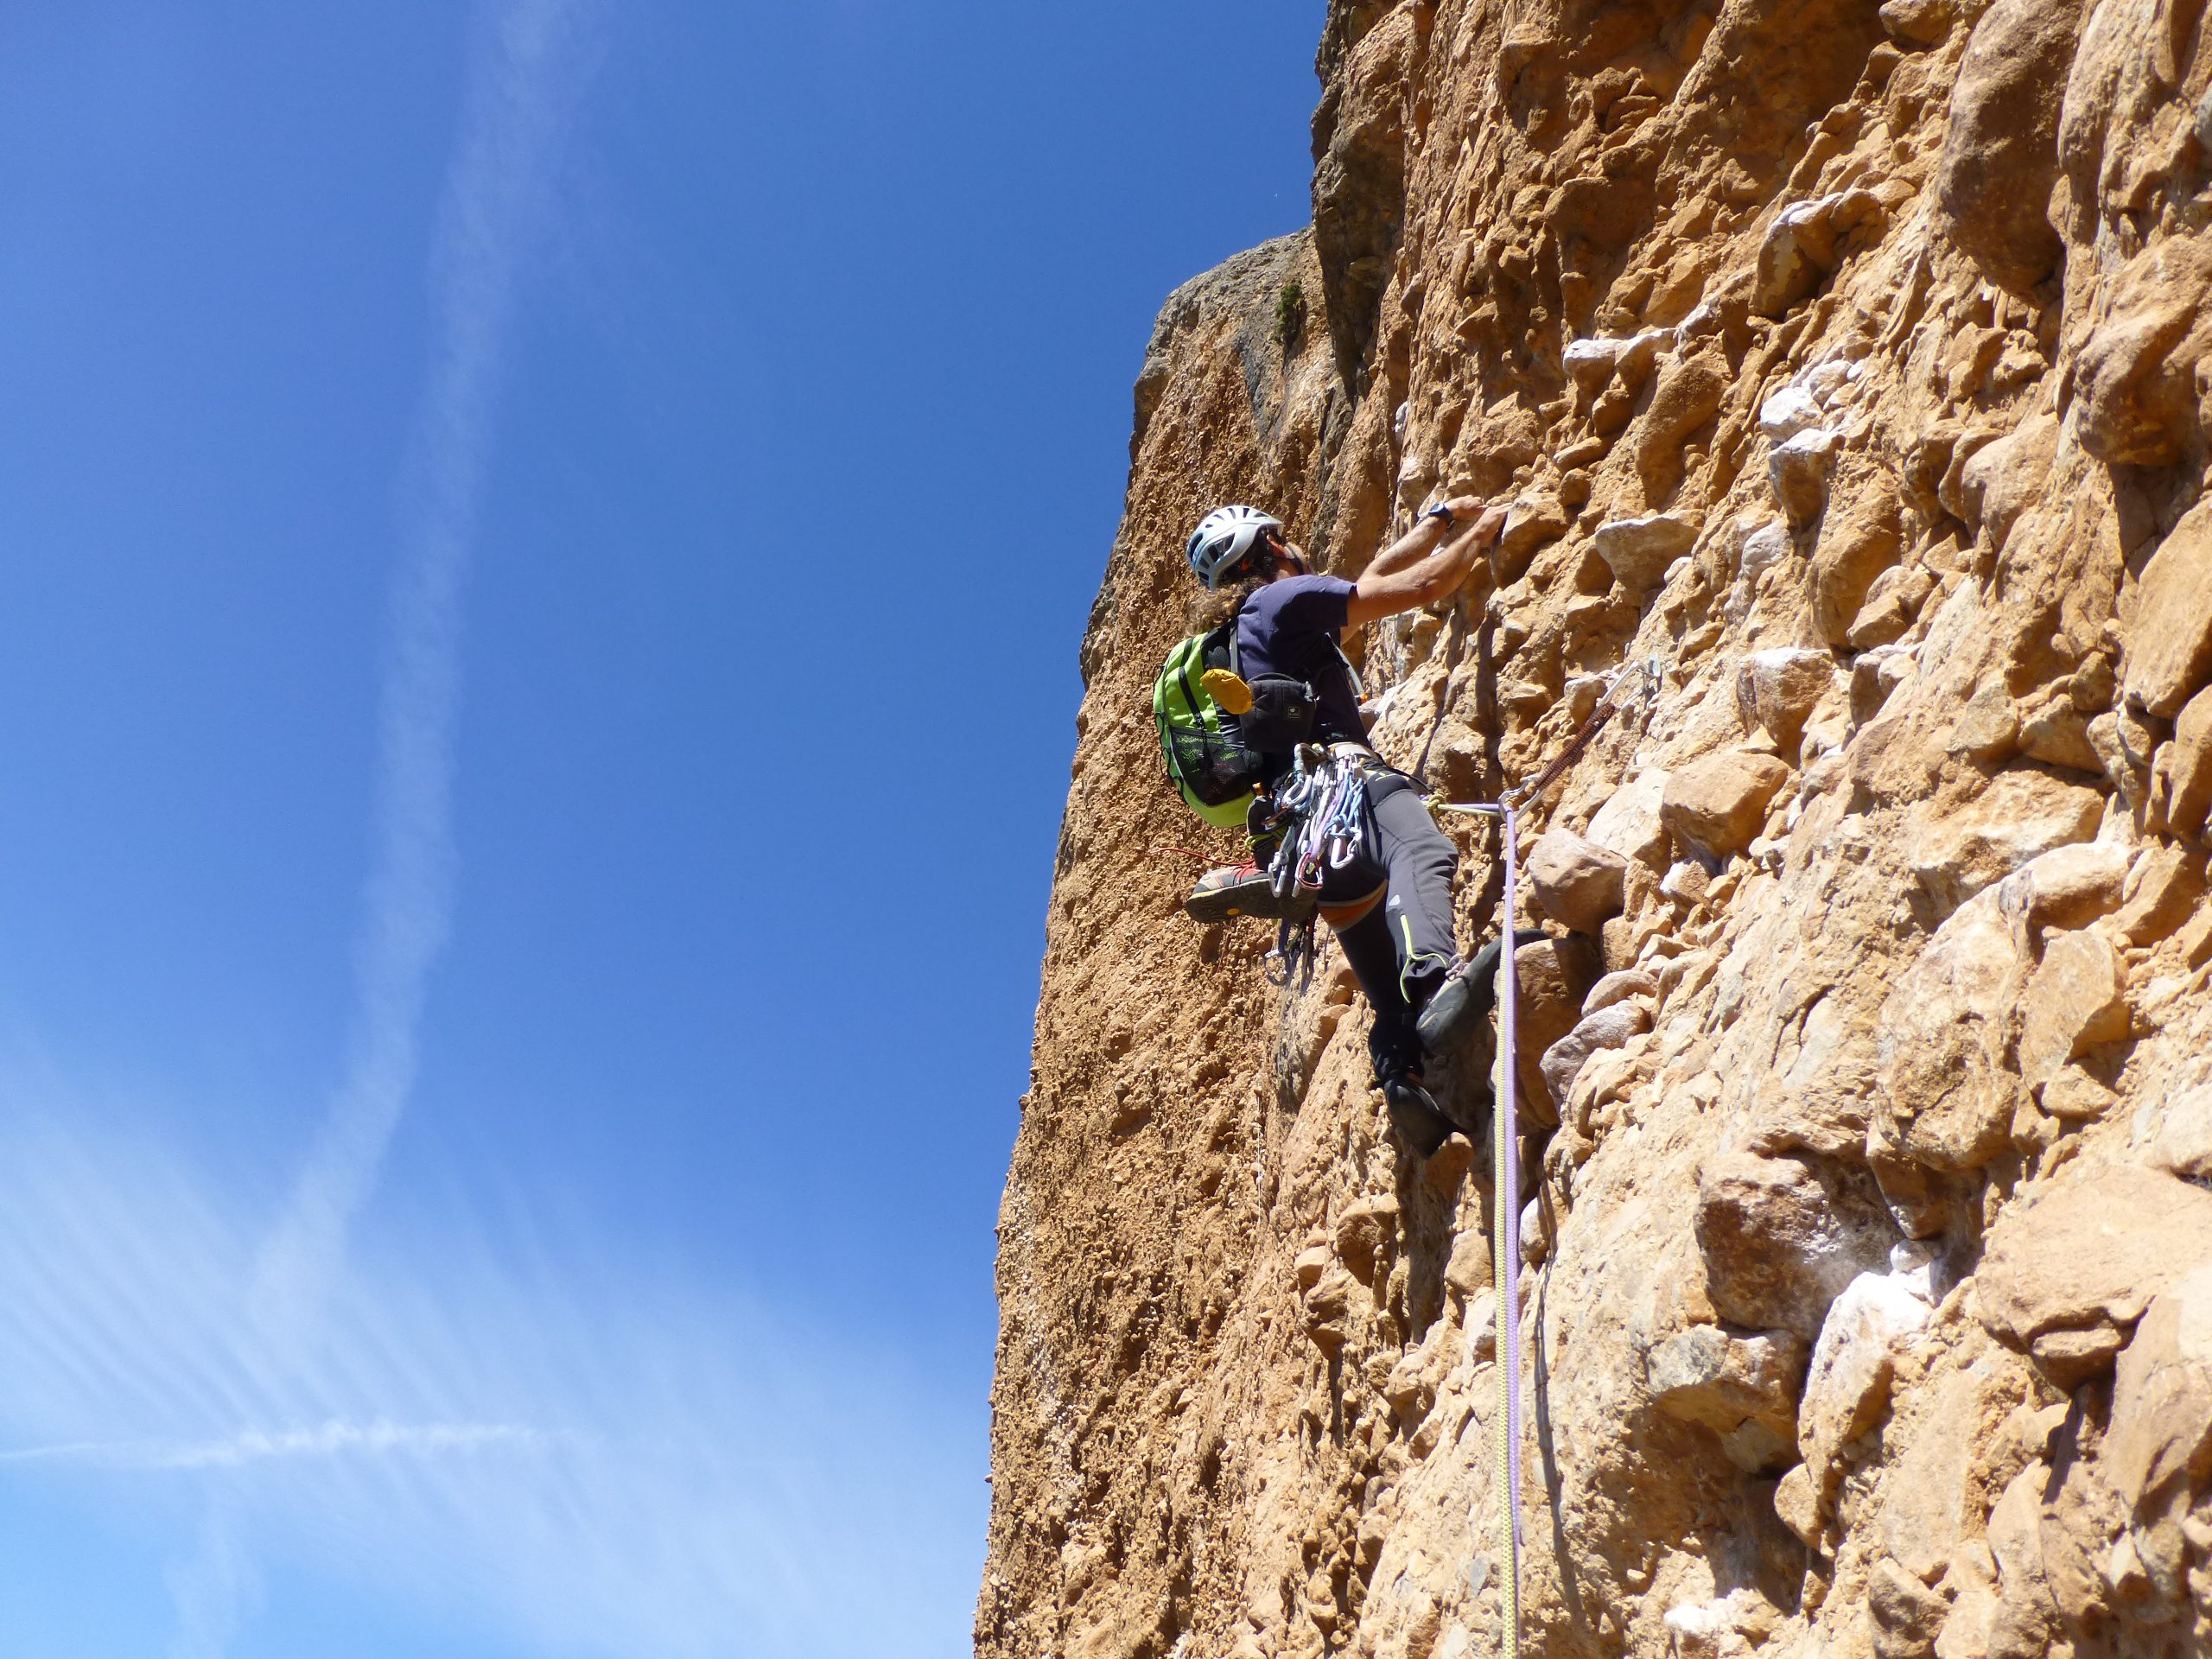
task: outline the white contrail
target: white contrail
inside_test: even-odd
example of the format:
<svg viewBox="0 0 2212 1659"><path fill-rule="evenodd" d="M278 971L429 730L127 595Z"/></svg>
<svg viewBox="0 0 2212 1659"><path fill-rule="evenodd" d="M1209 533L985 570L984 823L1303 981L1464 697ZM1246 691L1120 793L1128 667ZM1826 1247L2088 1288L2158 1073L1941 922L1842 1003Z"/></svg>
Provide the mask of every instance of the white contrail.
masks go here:
<svg viewBox="0 0 2212 1659"><path fill-rule="evenodd" d="M360 1455L467 1452L500 1446L528 1449L545 1445L552 1438L539 1431L515 1425L463 1423L397 1424L379 1420L363 1424L334 1419L313 1428L276 1431L249 1429L220 1440L194 1442L129 1441L76 1443L0 1452L0 1465L46 1463L83 1465L108 1469L139 1471L194 1471L237 1468L272 1460Z"/></svg>
<svg viewBox="0 0 2212 1659"><path fill-rule="evenodd" d="M289 1201L259 1252L250 1300L258 1327L282 1344L303 1334L340 1274L347 1227L373 1191L385 1151L413 1087L427 979L448 934L455 881L451 806L463 603L494 402L518 272L543 212L554 153L588 54L582 48L594 0L498 0L472 73L458 148L445 186L432 251L433 346L401 481L401 542L390 608L382 697L373 861L356 951L356 998L341 1080ZM242 1612L243 1553L236 1539L213 1519L198 1559L172 1575L180 1612L179 1659L219 1659Z"/></svg>
<svg viewBox="0 0 2212 1659"><path fill-rule="evenodd" d="M420 1020L429 973L448 937L455 883L450 797L459 700L463 599L502 357L518 273L543 215L557 143L589 55L584 46L594 0L505 0L484 37L437 225L431 264L434 346L402 481L402 543L391 597L383 694L373 861L357 952L357 998L342 1079L291 1198L260 1255L254 1304L264 1323L283 1327L312 1311L334 1275L349 1224L368 1198L416 1077Z"/></svg>

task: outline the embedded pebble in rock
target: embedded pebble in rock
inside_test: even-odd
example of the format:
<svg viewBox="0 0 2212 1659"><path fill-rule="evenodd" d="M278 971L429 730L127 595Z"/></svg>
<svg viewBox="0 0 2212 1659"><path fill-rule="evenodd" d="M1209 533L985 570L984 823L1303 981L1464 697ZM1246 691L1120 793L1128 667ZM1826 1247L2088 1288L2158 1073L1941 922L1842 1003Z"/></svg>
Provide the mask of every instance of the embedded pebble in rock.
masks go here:
<svg viewBox="0 0 2212 1659"><path fill-rule="evenodd" d="M1565 940L1546 939L1522 945L1514 954L1518 969L1520 1065L1518 1076L1522 1111L1542 1125L1556 1124L1561 1096L1554 1096L1541 1066L1544 1053L1580 1024L1581 1004L1604 968L1593 942L1576 935Z"/></svg>
<svg viewBox="0 0 2212 1659"><path fill-rule="evenodd" d="M2039 500L2053 461L2060 433L2058 423L2050 416L2040 416L1977 451L1965 466L1961 486L1980 501L1980 525L1988 534L1993 548L2001 553L2012 527Z"/></svg>
<svg viewBox="0 0 2212 1659"><path fill-rule="evenodd" d="M2080 9L2078 0L1997 0L1974 26L1960 65L1935 182L1938 219L1951 240L1975 260L1992 282L2017 291L2031 289L2050 273L2064 248L2048 222L2044 205L2060 168L2056 139Z"/></svg>
<svg viewBox="0 0 2212 1659"><path fill-rule="evenodd" d="M1745 658L1738 671L1735 690L1738 711L1747 728L1763 729L1786 750L1795 745L1809 715L1834 683L1834 661L1827 652L1787 647L1759 651Z"/></svg>
<svg viewBox="0 0 2212 1659"><path fill-rule="evenodd" d="M1775 219L1760 246L1751 289L1751 304L1763 316L1777 319L1813 292L1836 262L1836 211L1842 197L1829 196L1791 205Z"/></svg>
<svg viewBox="0 0 2212 1659"><path fill-rule="evenodd" d="M1590 821L1587 839L1595 845L1659 870L1666 868L1669 835L1660 813L1669 774L1656 768L1643 772L1610 795Z"/></svg>
<svg viewBox="0 0 2212 1659"><path fill-rule="evenodd" d="M2130 866L2126 849L2110 842L2098 842L2063 847L2033 859L2002 881L1998 890L1998 907L2014 928L2017 944L2024 952L2038 945L2044 927L2075 928L2120 908Z"/></svg>
<svg viewBox="0 0 2212 1659"><path fill-rule="evenodd" d="M1624 1046L1630 1039L1650 1029L1650 1017L1639 1003L1618 1001L1586 1016L1567 1034L1545 1051L1541 1062L1542 1073L1554 1101L1566 1102L1584 1065L1598 1051Z"/></svg>
<svg viewBox="0 0 2212 1659"><path fill-rule="evenodd" d="M2140 947L2153 945L2171 935L2195 912L2206 891L2206 861L2203 854L2179 846L2168 845L2145 849L2130 866L2123 887L2121 908L2114 918L2115 930L2127 943Z"/></svg>
<svg viewBox="0 0 2212 1659"><path fill-rule="evenodd" d="M1672 337L1669 330L1655 328L1642 331L1618 342L1615 358L1615 372L1630 390L1639 389L1649 377L1663 347Z"/></svg>
<svg viewBox="0 0 2212 1659"><path fill-rule="evenodd" d="M2028 1352L2051 1382L2065 1389L2108 1370L2130 1328L2152 1299L2182 1275L2212 1259L2212 1196L2179 1179L2122 1166L2072 1178L2006 1218L1994 1231L1977 1278L1979 1318L2001 1343Z"/></svg>
<svg viewBox="0 0 2212 1659"><path fill-rule="evenodd" d="M2107 1116L2118 1099L2115 1091L2092 1074L2075 1065L2064 1065L2044 1085L2037 1100L2042 1111L2057 1119L2075 1122L2103 1118Z"/></svg>
<svg viewBox="0 0 2212 1659"><path fill-rule="evenodd" d="M1796 1424L1796 1438L1821 1499L1825 1503L1840 1471L1834 1465L1844 1447L1874 1427L1889 1402L1898 1340L1925 1325L1931 1313L1924 1294L1917 1294L1904 1276L1891 1273L1866 1273L1853 1280L1828 1309L1813 1347Z"/></svg>
<svg viewBox="0 0 2212 1659"><path fill-rule="evenodd" d="M1469 493L1509 509L1503 542L1450 601L1348 636L1383 755L1462 801L1494 800L1556 762L1610 689L1608 721L1522 809L1523 880L1519 1061L1523 1649L1552 1659L2150 1659L2212 1649L2212 937L2205 818L2212 816L2212 29L2171 0L1917 0L1537 15L1487 1L1328 0L1320 35L1311 228L1239 254L1167 296L1137 372L1126 506L1077 658L1084 690L1046 924L1032 1070L997 1224L1000 1332L977 1659L1475 1659L1500 1649L1493 1122L1496 1016L1425 1075L1459 1132L1427 1159L1400 1145L1370 1072L1368 1006L1325 929L1311 979L1269 980L1272 925L1190 925L1184 849L1232 863L1243 837L1201 827L1163 782L1148 691L1169 647L1214 620L1182 551L1205 507L1248 500L1279 516L1322 571L1353 581L1428 500ZM1452 816L1459 948L1496 938L1503 879L1496 823Z"/></svg>
<svg viewBox="0 0 2212 1659"><path fill-rule="evenodd" d="M1958 716L1947 747L1953 752L1991 764L2001 760L2017 751L2020 724L2016 707L2001 685L1982 687Z"/></svg>
<svg viewBox="0 0 2212 1659"><path fill-rule="evenodd" d="M1758 832L1770 803L1789 777L1789 769L1773 756L1736 750L1709 755L1670 776L1661 805L1661 821L1681 841L1713 855L1722 856L1745 850Z"/></svg>
<svg viewBox="0 0 2212 1659"><path fill-rule="evenodd" d="M2173 834L2199 840L2212 809L2212 687L2196 694L2180 713L2176 723L2172 750L2166 772L2167 787L2163 815Z"/></svg>
<svg viewBox="0 0 2212 1659"><path fill-rule="evenodd" d="M1512 505L1495 550L1495 558L1504 581L1514 581L1524 573L1535 551L1544 543L1556 539L1568 529L1573 519L1555 497L1539 495L1522 498Z"/></svg>
<svg viewBox="0 0 2212 1659"><path fill-rule="evenodd" d="M1661 882L1659 890L1663 896L1681 905L1690 906L1703 904L1711 889L1711 876L1703 863L1691 860L1684 860L1671 866Z"/></svg>
<svg viewBox="0 0 2212 1659"><path fill-rule="evenodd" d="M1765 400L1760 406L1758 422L1761 433L1772 444L1778 445L1804 431L1821 426L1823 417L1822 405L1802 386L1790 385Z"/></svg>
<svg viewBox="0 0 2212 1659"><path fill-rule="evenodd" d="M1526 868L1535 902L1544 912L1571 930L1594 934L1623 907L1627 860L1621 855L1564 830L1553 830L1539 839L1528 854Z"/></svg>
<svg viewBox="0 0 2212 1659"><path fill-rule="evenodd" d="M2212 1452L2212 1262L2199 1265L2153 1299L2116 1365L2110 1430L2100 1460L2108 1483L2134 1528L2147 1533L2181 1528L2171 1516L2177 1497L2185 1505ZM2177 1558L2183 1553L2180 1539L2159 1541Z"/></svg>
<svg viewBox="0 0 2212 1659"><path fill-rule="evenodd" d="M1338 1221L1336 1235L1336 1253L1353 1275L1363 1283L1370 1283L1379 1258L1395 1238L1399 1205L1395 1198L1384 1197L1363 1199L1348 1207Z"/></svg>
<svg viewBox="0 0 2212 1659"><path fill-rule="evenodd" d="M1626 999L1655 995L1657 990L1657 982L1649 974L1638 969L1628 969L1607 974L1593 986L1583 1006L1583 1013L1586 1018Z"/></svg>
<svg viewBox="0 0 2212 1659"><path fill-rule="evenodd" d="M1663 514L1613 521L1600 527L1594 536L1595 549L1619 582L1631 589L1652 587L1672 563L1689 550L1697 538L1694 526Z"/></svg>
<svg viewBox="0 0 2212 1659"><path fill-rule="evenodd" d="M1878 1659L1935 1659L1937 1640L1951 1603L1895 1560L1885 1558L1875 1564L1867 1586L1867 1609Z"/></svg>
<svg viewBox="0 0 2212 1659"><path fill-rule="evenodd" d="M1906 969L1878 1007L1874 1031L1879 1088L1872 1109L1868 1146L1895 1153L1923 1170L1955 1175L1980 1170L2004 1150L2025 1085L2005 1061L2005 1052L2026 968L1993 894L1984 893L1951 914Z"/></svg>
<svg viewBox="0 0 2212 1659"><path fill-rule="evenodd" d="M1838 435L1823 428L1802 431L1773 448L1768 464L1773 499L1792 527L1803 527L1818 518L1826 505L1834 454L1841 442Z"/></svg>
<svg viewBox="0 0 2212 1659"><path fill-rule="evenodd" d="M1767 569L1787 557L1793 549L1788 527L1779 523L1768 523L1759 526L1744 537L1740 550L1741 570L1746 577L1755 579Z"/></svg>
<svg viewBox="0 0 2212 1659"><path fill-rule="evenodd" d="M1847 461L1840 474L1821 524L1811 559L1813 623L1821 638L1834 645L1844 645L1876 581L1897 563L1902 543L1903 508L1895 479L1885 463L1855 456Z"/></svg>
<svg viewBox="0 0 2212 1659"><path fill-rule="evenodd" d="M2018 1059L2022 1077L2031 1088L2048 1084L2067 1063L2096 1045L2115 1042L2129 1034L2130 1021L2122 965L2113 948L2100 934L2084 931L2054 935L2044 942L2041 962L2028 983L2022 1006Z"/></svg>
<svg viewBox="0 0 2212 1659"><path fill-rule="evenodd" d="M1804 1366L1805 1344L1786 1331L1736 1336L1711 1325L1699 1325L1652 1347L1646 1355L1646 1381L1654 1404L1667 1415L1713 1430L1734 1465L1751 1471L1794 1460L1798 1380Z"/></svg>
<svg viewBox="0 0 2212 1659"><path fill-rule="evenodd" d="M1950 32L1958 11L1954 0L1884 0L1878 15L1883 26L1892 36L1913 45L1924 47L1940 44Z"/></svg>
<svg viewBox="0 0 2212 1659"><path fill-rule="evenodd" d="M1909 836L1905 853L1914 877L1941 907L1948 911L2043 854L2069 843L2088 841L2095 833L2103 809L2103 799L2094 791L2038 772L2003 772L1977 799L1941 815L1920 814Z"/></svg>
<svg viewBox="0 0 2212 1659"><path fill-rule="evenodd" d="M1875 576L1859 612L1845 632L1845 644L1862 651L1890 645L1908 631L1935 588L1934 577L1920 567L1894 566Z"/></svg>
<svg viewBox="0 0 2212 1659"><path fill-rule="evenodd" d="M1563 353L1563 365L1586 399L1597 395L1613 377L1621 341L1605 339L1588 339L1572 341Z"/></svg>
<svg viewBox="0 0 2212 1659"><path fill-rule="evenodd" d="M1817 1336L1833 1299L1862 1272L1878 1269L1885 1259L1891 1235L1882 1217L1838 1205L1829 1181L1800 1158L1767 1158L1740 1151L1723 1154L1700 1173L1694 1211L1695 1241L1703 1261L1711 1304L1723 1319L1745 1326L1791 1329L1808 1339Z"/></svg>
<svg viewBox="0 0 2212 1659"><path fill-rule="evenodd" d="M2152 715L2170 717L2179 714L2185 702L2212 676L2212 607L2203 601L2212 591L2212 502L2193 509L2160 541L2143 570L2136 601L2137 627L2124 653L2126 690L2130 698Z"/></svg>
<svg viewBox="0 0 2212 1659"><path fill-rule="evenodd" d="M2212 1179L2212 1084L2201 1084L2177 1090L2159 1103L2156 1122L2144 1126L2147 1135L2138 1137L2148 1145L2138 1145L2149 1166L2183 1179L2201 1183Z"/></svg>

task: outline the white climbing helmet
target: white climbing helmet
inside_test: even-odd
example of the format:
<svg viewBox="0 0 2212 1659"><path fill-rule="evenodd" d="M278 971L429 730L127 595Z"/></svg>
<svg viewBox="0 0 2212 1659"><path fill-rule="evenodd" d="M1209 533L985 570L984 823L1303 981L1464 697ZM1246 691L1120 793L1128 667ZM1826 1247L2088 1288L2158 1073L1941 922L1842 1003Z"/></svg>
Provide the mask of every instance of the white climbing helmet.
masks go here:
<svg viewBox="0 0 2212 1659"><path fill-rule="evenodd" d="M1186 555L1193 572L1206 589L1216 589L1239 575L1262 531L1281 531L1283 522L1249 505L1233 505L1211 510L1201 521L1187 543Z"/></svg>

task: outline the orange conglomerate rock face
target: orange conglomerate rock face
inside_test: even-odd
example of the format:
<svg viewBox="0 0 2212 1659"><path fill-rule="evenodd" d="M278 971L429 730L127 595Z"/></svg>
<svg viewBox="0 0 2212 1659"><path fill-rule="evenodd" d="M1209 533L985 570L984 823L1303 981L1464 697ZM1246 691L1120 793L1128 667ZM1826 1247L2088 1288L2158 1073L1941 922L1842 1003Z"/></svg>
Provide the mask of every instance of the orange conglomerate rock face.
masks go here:
<svg viewBox="0 0 2212 1659"><path fill-rule="evenodd" d="M1464 1659L1502 1648L1501 1517L1522 1519L1522 1647L1545 1656L2009 1659L2202 1653L2212 1641L2212 976L2205 825L2212 787L2212 54L2201 0L1732 0L1725 4L1331 3L1320 51L1313 227L1240 256L1170 296L1138 379L1128 506L1081 651L1086 690L1056 874L1029 1090L1001 1215L991 1528L975 1639L986 1659ZM1522 1490L1498 1490L1491 1156L1463 1135L1425 1161L1399 1147L1367 1076L1365 1003L1333 945L1303 983L1268 982L1268 925L1194 925L1179 905L1200 864L1241 850L1183 809L1162 775L1147 694L1166 649L1207 619L1181 548L1205 509L1233 499L1268 507L1325 569L1351 577L1427 502L1469 492L1511 504L1498 550L1459 595L1346 642L1377 710L1377 750L1466 801L1539 773L1610 696L1619 710L1524 818L1522 912L1521 1065ZM1497 830L1458 817L1463 946L1499 926ZM1438 1080L1471 1130L1490 1033Z"/></svg>

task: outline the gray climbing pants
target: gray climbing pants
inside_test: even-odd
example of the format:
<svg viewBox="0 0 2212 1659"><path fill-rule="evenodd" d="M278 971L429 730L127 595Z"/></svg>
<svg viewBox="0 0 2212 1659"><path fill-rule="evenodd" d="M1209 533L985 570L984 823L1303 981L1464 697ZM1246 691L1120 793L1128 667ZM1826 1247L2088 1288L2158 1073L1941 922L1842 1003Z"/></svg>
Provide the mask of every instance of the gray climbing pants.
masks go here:
<svg viewBox="0 0 2212 1659"><path fill-rule="evenodd" d="M1458 855L1453 843L1435 826L1417 786L1400 774L1387 773L1370 779L1370 796L1381 856L1389 872L1385 901L1351 925L1338 930L1338 941L1376 1014L1369 1044L1378 1078L1395 1071L1421 1070L1421 1054L1414 1020L1443 979L1454 954L1452 892Z"/></svg>

